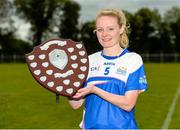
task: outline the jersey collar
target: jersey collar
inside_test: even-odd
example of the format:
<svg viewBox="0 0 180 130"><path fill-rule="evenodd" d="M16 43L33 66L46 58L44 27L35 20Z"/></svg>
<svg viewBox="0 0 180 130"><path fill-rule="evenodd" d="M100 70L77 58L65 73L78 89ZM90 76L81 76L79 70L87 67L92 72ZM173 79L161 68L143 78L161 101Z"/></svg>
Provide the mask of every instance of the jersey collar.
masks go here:
<svg viewBox="0 0 180 130"><path fill-rule="evenodd" d="M103 54L103 50L101 53L102 56L106 59L111 60L115 59L124 55L124 54L129 52L127 48L125 48L119 55L115 56L108 56Z"/></svg>

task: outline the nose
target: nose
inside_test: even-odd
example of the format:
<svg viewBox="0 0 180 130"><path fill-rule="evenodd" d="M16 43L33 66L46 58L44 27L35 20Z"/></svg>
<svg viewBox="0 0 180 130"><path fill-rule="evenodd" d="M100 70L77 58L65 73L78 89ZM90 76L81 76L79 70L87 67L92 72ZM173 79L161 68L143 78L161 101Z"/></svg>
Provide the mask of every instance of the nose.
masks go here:
<svg viewBox="0 0 180 130"><path fill-rule="evenodd" d="M103 36L107 36L108 33L107 30L103 30L102 35Z"/></svg>

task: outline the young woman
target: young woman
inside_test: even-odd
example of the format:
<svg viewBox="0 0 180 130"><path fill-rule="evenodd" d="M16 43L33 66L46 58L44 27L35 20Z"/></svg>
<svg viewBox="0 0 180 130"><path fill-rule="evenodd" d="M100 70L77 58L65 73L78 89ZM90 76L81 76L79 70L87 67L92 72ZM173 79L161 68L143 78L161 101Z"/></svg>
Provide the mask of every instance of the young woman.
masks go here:
<svg viewBox="0 0 180 130"><path fill-rule="evenodd" d="M96 29L95 31L99 42L102 46L103 50L93 54L89 56L90 67L88 77L86 82L84 88L79 89L77 93L74 95L72 100L69 100L70 105L75 109L79 108L84 102L84 112L82 124L84 129L106 129L104 128L113 129L113 128L120 129L136 129L137 126L134 115L134 110L139 94L147 89L147 85L143 62L141 56L135 53L131 52L127 50L128 42L126 22L126 18L122 11L119 11L111 9L105 9L101 10L96 19Z"/></svg>

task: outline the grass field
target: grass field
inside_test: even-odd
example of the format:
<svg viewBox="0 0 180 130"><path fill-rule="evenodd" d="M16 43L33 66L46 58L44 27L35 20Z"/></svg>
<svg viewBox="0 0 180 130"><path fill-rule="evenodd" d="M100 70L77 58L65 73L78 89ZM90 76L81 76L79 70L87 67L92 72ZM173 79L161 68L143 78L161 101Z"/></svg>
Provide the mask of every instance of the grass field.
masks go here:
<svg viewBox="0 0 180 130"><path fill-rule="evenodd" d="M26 129L37 128L35 129L41 128L48 129L52 128L56 129L69 128L79 128L78 126L82 116L82 109L76 110L72 110L68 103L66 97L60 97L60 103L56 105L55 95L42 87L33 79L26 65L27 64L0 64L0 129L15 129L22 128ZM142 128L153 129L151 128L161 129L173 100L176 93L178 87L180 87L180 64L145 64L146 71L148 80L148 91L140 95L136 108L136 116L138 124L140 129ZM180 97L179 97L170 122L169 128L173 129L180 128Z"/></svg>

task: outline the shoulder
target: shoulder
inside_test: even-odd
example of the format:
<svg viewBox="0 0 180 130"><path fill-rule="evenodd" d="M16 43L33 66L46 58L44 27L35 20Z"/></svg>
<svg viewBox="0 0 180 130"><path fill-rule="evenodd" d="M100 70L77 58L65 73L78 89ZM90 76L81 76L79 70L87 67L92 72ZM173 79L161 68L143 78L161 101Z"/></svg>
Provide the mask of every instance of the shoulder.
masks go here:
<svg viewBox="0 0 180 130"><path fill-rule="evenodd" d="M97 52L92 54L88 56L89 58L90 59L97 58L101 57L101 51L99 51Z"/></svg>
<svg viewBox="0 0 180 130"><path fill-rule="evenodd" d="M128 66L132 69L129 70L132 72L136 70L142 66L143 66L143 62L142 57L138 54L134 52L129 52L126 54L126 58L127 66Z"/></svg>
<svg viewBox="0 0 180 130"><path fill-rule="evenodd" d="M130 52L126 54L127 58L129 61L129 62L134 63L141 63L142 65L142 57L138 54L134 52Z"/></svg>

